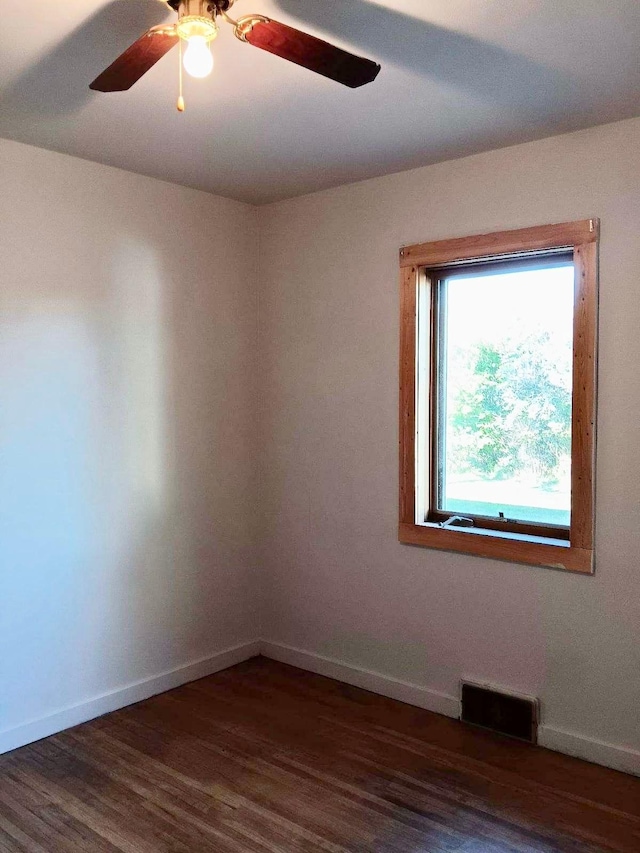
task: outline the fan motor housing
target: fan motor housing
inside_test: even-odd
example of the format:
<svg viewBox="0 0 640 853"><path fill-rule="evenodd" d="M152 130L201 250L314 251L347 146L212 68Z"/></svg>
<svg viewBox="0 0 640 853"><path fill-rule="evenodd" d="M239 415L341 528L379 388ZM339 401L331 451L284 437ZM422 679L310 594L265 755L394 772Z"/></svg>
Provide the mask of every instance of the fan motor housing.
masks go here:
<svg viewBox="0 0 640 853"><path fill-rule="evenodd" d="M233 5L236 0L167 0L168 5L176 11L183 15L195 14L199 14L203 16L207 14L211 15L215 11L227 12ZM185 11L191 6L201 6L203 11L199 13L190 11Z"/></svg>

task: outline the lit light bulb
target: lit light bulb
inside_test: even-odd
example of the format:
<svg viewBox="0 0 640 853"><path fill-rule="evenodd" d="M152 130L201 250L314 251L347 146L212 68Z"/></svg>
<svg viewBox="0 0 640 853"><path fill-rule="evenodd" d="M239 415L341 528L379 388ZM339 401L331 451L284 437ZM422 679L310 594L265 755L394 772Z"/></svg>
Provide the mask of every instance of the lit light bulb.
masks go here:
<svg viewBox="0 0 640 853"><path fill-rule="evenodd" d="M189 75L195 78L203 78L209 75L212 71L214 62L208 41L205 37L194 35L189 38L187 42L187 47L184 54L183 63L185 69Z"/></svg>

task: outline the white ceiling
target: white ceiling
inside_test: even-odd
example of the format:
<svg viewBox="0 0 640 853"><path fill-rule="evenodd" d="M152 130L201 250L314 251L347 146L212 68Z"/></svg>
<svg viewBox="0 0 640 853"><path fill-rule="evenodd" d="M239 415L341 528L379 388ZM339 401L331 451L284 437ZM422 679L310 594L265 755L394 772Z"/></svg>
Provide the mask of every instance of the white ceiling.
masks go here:
<svg viewBox="0 0 640 853"><path fill-rule="evenodd" d="M331 186L640 114L640 0L391 0L386 4L372 0L237 0L233 14L263 13L382 63L382 72L374 83L354 91L237 41L226 25L214 45L216 65L212 76L200 82L186 77L186 112L181 116L175 109L178 58L175 49L127 93L102 94L88 90L89 82L148 27L176 16L159 0L29 0L22 18L15 0L0 0L3 30L0 58L0 135L253 203L262 203Z"/></svg>

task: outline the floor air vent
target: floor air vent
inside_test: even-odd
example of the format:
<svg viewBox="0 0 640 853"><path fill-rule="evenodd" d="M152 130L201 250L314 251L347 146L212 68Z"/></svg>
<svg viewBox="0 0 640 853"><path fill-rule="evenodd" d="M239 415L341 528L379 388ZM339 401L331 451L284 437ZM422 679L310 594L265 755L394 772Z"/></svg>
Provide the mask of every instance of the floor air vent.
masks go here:
<svg viewBox="0 0 640 853"><path fill-rule="evenodd" d="M533 743L537 742L538 712L538 702L534 699L506 694L490 688L463 681L462 686L462 721L509 736Z"/></svg>

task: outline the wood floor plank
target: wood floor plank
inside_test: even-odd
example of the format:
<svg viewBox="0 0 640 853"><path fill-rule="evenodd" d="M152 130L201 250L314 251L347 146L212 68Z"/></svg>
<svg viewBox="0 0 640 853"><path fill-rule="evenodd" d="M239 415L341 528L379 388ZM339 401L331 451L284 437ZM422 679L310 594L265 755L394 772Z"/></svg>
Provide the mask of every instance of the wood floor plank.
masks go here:
<svg viewBox="0 0 640 853"><path fill-rule="evenodd" d="M468 727L460 723L263 658L256 659L0 757L0 853L316 853L640 853L640 780Z"/></svg>
<svg viewBox="0 0 640 853"><path fill-rule="evenodd" d="M327 795L341 787L344 792L346 782L337 779L337 757L332 757L326 773L321 777L311 769L300 764L294 765L272 750L282 747L287 748L294 744L300 749L309 745L309 736L305 744L296 744L295 720L282 720L282 709L275 712L275 719L270 727L271 734L280 728L284 743L279 745L274 741L268 745L269 762L259 771L268 776L274 785L284 781L292 774L298 777L292 781L296 788L305 787L307 778L313 780L313 786L322 785ZM480 836L495 836L499 834L496 818L487 813L481 816L469 807L462 812L455 797L451 798L446 774L439 773L438 768L432 766L430 770L431 778L441 775L441 783L438 792L438 816L432 811L430 819L435 826L439 824L443 837L440 843L444 845L444 836L462 832L467 834L474 832ZM166 719L172 719L172 725L182 726L184 733L196 737L201 736L206 744L211 738L206 721L196 713L188 718L181 714L177 720L172 718L178 712L174 709L164 708L164 715L154 716L154 709L149 706L144 709L145 721L162 729ZM381 812L381 806L386 806L385 812L395 811L398 819L398 807L389 805L383 792L376 798L370 796L369 800L376 800L374 810L371 803L365 804L362 790L352 784L348 791L350 801L359 800L358 810ZM238 728L232 734L228 734L225 747L229 755L242 762L242 740L238 741ZM305 755L305 763L317 766L327 752L327 743L313 756ZM375 775L368 767L364 774L370 778L380 778L385 769L384 757L374 765ZM368 737L367 732L357 732L351 746L353 750L358 743L362 744ZM357 767L358 756L352 750L348 757L348 766ZM257 737L252 733L245 738L255 754ZM367 754L373 757L380 753L380 742L373 744ZM452 810L456 811L455 829L451 828L447 818ZM333 740L335 734L335 727L325 733ZM456 837L455 849L464 841L464 837ZM375 822L375 815L368 814L367 823ZM189 702L192 713L196 710L195 702ZM318 739L318 726L314 731L314 740ZM491 825L484 833L482 823ZM393 784L394 780L390 779L385 786ZM355 818L349 817L352 828ZM401 817L406 824L407 818L406 814ZM341 741L341 748L345 746L344 737Z"/></svg>

